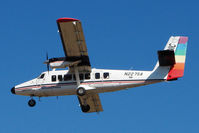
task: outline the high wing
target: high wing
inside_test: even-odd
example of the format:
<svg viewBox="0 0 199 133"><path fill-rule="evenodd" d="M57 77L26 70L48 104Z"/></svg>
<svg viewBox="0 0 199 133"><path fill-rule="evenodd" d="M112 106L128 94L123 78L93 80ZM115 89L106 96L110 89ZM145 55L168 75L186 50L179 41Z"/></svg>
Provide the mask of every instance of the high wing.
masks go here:
<svg viewBox="0 0 199 133"><path fill-rule="evenodd" d="M103 111L103 110L99 96L97 93L93 93L91 94L87 94L84 96L78 96L78 99L82 110L84 113L84 110L82 106L87 105L91 106L90 107L90 110L87 112L85 113L98 112Z"/></svg>
<svg viewBox="0 0 199 133"><path fill-rule="evenodd" d="M82 61L77 65L78 67L78 71L81 72L89 72L91 71L91 67L88 55L87 48L81 24L80 20L75 19L71 18L61 18L57 20L58 27L62 42L62 43L66 58L67 61ZM70 67L70 70L73 70L73 67Z"/></svg>

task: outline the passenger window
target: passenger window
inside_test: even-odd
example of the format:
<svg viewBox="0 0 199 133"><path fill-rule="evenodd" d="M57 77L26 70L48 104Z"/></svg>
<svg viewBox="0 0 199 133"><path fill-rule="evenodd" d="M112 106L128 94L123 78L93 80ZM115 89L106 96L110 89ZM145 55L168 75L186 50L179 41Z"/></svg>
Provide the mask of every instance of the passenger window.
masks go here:
<svg viewBox="0 0 199 133"><path fill-rule="evenodd" d="M76 77L74 73L73 76L73 80L76 80Z"/></svg>
<svg viewBox="0 0 199 133"><path fill-rule="evenodd" d="M43 79L45 75L46 74L41 74L38 79Z"/></svg>
<svg viewBox="0 0 199 133"><path fill-rule="evenodd" d="M52 75L51 79L53 83L54 82L56 81L56 75Z"/></svg>
<svg viewBox="0 0 199 133"><path fill-rule="evenodd" d="M58 80L61 81L62 81L62 75L58 75Z"/></svg>
<svg viewBox="0 0 199 133"><path fill-rule="evenodd" d="M86 73L85 75L85 79L90 79L90 73Z"/></svg>
<svg viewBox="0 0 199 133"><path fill-rule="evenodd" d="M64 75L64 81L72 80L72 75L70 74L66 74L68 75Z"/></svg>
<svg viewBox="0 0 199 133"><path fill-rule="evenodd" d="M109 79L109 73L107 72L103 74L104 79Z"/></svg>
<svg viewBox="0 0 199 133"><path fill-rule="evenodd" d="M95 79L100 79L100 73L95 73Z"/></svg>
<svg viewBox="0 0 199 133"><path fill-rule="evenodd" d="M81 80L85 79L84 78L84 75L83 74L79 74L80 81Z"/></svg>

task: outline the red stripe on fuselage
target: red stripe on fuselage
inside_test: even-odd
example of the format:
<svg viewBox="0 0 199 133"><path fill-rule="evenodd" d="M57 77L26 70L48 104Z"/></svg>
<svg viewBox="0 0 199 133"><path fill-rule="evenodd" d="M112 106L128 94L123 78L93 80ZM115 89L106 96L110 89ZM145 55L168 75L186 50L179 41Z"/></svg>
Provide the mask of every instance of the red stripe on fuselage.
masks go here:
<svg viewBox="0 0 199 133"><path fill-rule="evenodd" d="M146 81L113 81L111 82L94 82L82 83L80 83L84 85L89 84L103 84L108 83L106 84L110 83L108 84L113 83L142 83Z"/></svg>
<svg viewBox="0 0 199 133"><path fill-rule="evenodd" d="M23 90L35 88L48 87L57 86L55 85L39 85L41 86L33 85L35 86L24 87L16 89L18 88L15 89L18 90Z"/></svg>

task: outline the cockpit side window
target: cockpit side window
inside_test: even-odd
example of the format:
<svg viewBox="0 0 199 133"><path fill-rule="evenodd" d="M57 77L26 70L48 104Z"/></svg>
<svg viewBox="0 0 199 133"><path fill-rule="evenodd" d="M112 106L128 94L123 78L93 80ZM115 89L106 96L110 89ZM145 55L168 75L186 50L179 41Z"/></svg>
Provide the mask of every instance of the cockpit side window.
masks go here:
<svg viewBox="0 0 199 133"><path fill-rule="evenodd" d="M39 79L43 79L45 75L46 74L42 74L37 78Z"/></svg>

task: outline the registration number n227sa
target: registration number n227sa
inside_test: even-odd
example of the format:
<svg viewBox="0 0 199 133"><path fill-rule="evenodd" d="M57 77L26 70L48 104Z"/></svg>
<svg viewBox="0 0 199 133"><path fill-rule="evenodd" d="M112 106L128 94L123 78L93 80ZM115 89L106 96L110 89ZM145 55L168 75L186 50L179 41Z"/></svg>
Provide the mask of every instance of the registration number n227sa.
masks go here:
<svg viewBox="0 0 199 133"><path fill-rule="evenodd" d="M127 77L132 78L136 76L137 77L138 76L142 76L143 74L143 72L126 72L125 71L124 76L129 76Z"/></svg>

